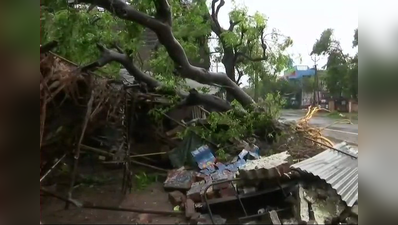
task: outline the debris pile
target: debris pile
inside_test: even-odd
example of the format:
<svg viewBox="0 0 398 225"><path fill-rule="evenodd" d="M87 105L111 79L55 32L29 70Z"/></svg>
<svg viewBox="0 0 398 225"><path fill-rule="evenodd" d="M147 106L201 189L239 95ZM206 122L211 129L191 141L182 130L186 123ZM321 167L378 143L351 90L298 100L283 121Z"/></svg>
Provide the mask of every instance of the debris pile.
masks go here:
<svg viewBox="0 0 398 225"><path fill-rule="evenodd" d="M304 119L297 125L279 123L270 118L263 112L254 110L253 115L242 116L241 112L230 112L231 121L217 118L217 124L211 123L215 115L221 114L216 109L194 104L188 101L193 96L200 96L197 91L190 91L188 98L179 103L175 98L175 91L160 89L148 89L147 85L122 74L122 79L106 78L87 72L83 73L77 65L51 53L41 54L41 81L40 148L41 154L40 183L50 185L49 179L44 179L66 158L73 160L68 198L57 197L62 200L82 208L118 210L104 207L82 204L72 198L72 191L74 186L81 154L94 154L102 164L123 167L122 193L126 194L132 190L135 165L167 173L167 178L163 186L169 193L169 199L174 207L170 214L185 214L186 219L192 224L224 224L231 219L221 215L213 214L213 208L224 203L238 203L242 210L231 221L246 224L264 223L289 224L291 220L305 224L331 222L357 223L358 214L353 213L357 199L357 183L351 182L348 188L354 196L346 196L332 184L328 184L327 176L323 177L316 168L332 164L325 152L341 153L331 149L325 151L325 146L331 146L331 142L321 136L319 130L308 127L307 122L317 109L311 109ZM238 131L235 138L224 137L240 117L252 121L249 134ZM167 161L174 169L166 169L158 164ZM52 196L58 196L42 187L40 191ZM338 173L344 180L346 168L341 168ZM150 219L145 217L140 220L150 224ZM346 158L343 166L352 166ZM358 174L352 173L347 179L352 179ZM212 130L208 133L200 133L198 127L203 131ZM123 209L127 211L143 211L135 209ZM143 150L139 151L139 145L144 145ZM152 211L151 213L169 213ZM316 160L325 159L320 163ZM358 169L353 165L352 170ZM307 167L312 163L314 167Z"/></svg>
<svg viewBox="0 0 398 225"><path fill-rule="evenodd" d="M229 164L224 164L214 161L215 157L204 157L197 160L198 165L196 173L183 168L171 171L165 184L165 188L170 191L170 200L175 207L174 210L183 210L190 224L225 224L229 219L212 213L212 207L218 204L228 203L234 201L239 202L243 213L238 219L239 224L337 224L341 223L358 224L357 200L358 196L358 187L352 186L345 192L352 192L356 196L354 204L342 200L346 197L338 194L338 190L334 189L327 179L322 180L312 174L293 169L317 159L330 150L344 158L349 158L349 155L345 155L343 150L347 145L343 143L335 146L340 152L330 149L312 158L297 164L292 165L292 157L287 151L266 157L256 156L252 159L248 159L249 154L245 153L240 155L238 160ZM250 216L248 208L253 207L252 201L266 195L271 196L278 196L277 203L263 202L258 205L259 209ZM198 153L206 150L207 146L203 146L191 153L194 158ZM347 170L350 166L346 163L343 167ZM202 169L204 165L212 171ZM250 199L249 204L242 200ZM355 164L355 159L351 166Z"/></svg>

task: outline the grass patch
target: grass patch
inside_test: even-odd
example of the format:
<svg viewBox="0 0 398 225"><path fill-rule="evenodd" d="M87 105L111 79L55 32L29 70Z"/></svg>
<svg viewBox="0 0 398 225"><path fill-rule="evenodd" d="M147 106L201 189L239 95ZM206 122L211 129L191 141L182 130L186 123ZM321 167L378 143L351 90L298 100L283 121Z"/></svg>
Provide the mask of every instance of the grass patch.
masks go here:
<svg viewBox="0 0 398 225"><path fill-rule="evenodd" d="M87 187L91 188L99 186L102 186L115 180L114 178L104 175L80 175L81 182L81 186Z"/></svg>
<svg viewBox="0 0 398 225"><path fill-rule="evenodd" d="M157 175L153 175L149 174L149 175L144 172L142 172L140 173L135 175L134 180L135 178L135 189L138 190L143 190L153 183L158 182L158 177Z"/></svg>

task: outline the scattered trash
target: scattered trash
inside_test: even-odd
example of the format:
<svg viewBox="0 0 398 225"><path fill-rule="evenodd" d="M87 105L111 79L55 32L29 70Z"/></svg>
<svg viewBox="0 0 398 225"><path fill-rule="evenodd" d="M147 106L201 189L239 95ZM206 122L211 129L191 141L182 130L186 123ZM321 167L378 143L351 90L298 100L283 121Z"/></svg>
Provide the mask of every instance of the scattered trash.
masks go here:
<svg viewBox="0 0 398 225"><path fill-rule="evenodd" d="M253 197L272 193L283 190L281 197L286 196L280 201L290 205L291 217L286 217L286 212L280 214L281 209L278 207L271 206L265 203L264 208L260 208L256 215L244 217L249 220L241 224L256 224L260 223L277 224L320 224L340 222L346 222L352 224L357 224L358 218L358 207L348 207L332 187L322 180L306 180L297 172L291 170L292 157L288 152L284 152L272 155L268 157L260 157L255 160L258 150L255 146L255 151L250 151L245 148L231 164L224 164L219 162L215 163L215 158L210 149L206 146L202 146L193 153L195 159L202 170L194 175L195 181L187 192L187 199L185 203L186 216L189 217L192 224L207 224L212 223L212 218L215 224L223 224L227 221L220 216L209 214L201 214L197 212L209 211L210 209L203 206L235 200L238 200L237 195L241 198ZM203 205L205 195L209 202ZM181 195L180 193L174 192L175 197ZM261 185L262 183L266 184L266 189ZM256 221L249 219L258 217ZM288 185L286 181L294 182ZM239 178L236 182L232 180ZM207 193L203 192L207 189ZM185 199L181 197L177 199Z"/></svg>
<svg viewBox="0 0 398 225"><path fill-rule="evenodd" d="M243 149L241 153L240 153L238 157L241 159L259 159L260 157L260 151L259 147L253 144L249 144L245 142L245 149Z"/></svg>
<svg viewBox="0 0 398 225"><path fill-rule="evenodd" d="M211 171L215 171L215 165L216 159L211 150L207 145L203 145L205 146L202 146L196 150L192 152L192 156L193 156L198 165L201 170L205 170L207 169Z"/></svg>

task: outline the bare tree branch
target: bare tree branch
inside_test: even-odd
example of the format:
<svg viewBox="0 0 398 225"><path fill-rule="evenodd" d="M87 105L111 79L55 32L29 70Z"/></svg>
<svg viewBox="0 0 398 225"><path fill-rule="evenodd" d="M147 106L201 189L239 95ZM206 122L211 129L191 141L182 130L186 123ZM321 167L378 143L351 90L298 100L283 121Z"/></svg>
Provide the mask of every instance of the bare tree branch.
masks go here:
<svg viewBox="0 0 398 225"><path fill-rule="evenodd" d="M215 15L218 20L218 18L219 12L221 8L225 5L225 0L221 0L220 4L218 5L216 11L216 15Z"/></svg>
<svg viewBox="0 0 398 225"><path fill-rule="evenodd" d="M102 67L112 62L117 62L123 65L124 68L133 76L139 81L146 83L150 88L154 89L160 87L162 84L152 77L144 73L133 64L133 61L128 55L124 54L120 48L118 49L119 53L113 50L108 49L104 46L100 44L97 44L97 48L100 50L101 54L100 58L96 61L81 68L82 72L83 71L93 70L97 68Z"/></svg>
<svg viewBox="0 0 398 225"><path fill-rule="evenodd" d="M216 10L216 3L220 1L218 0L212 0L212 2L211 7L212 11L210 16L212 21L212 29L217 35L218 37L223 31L223 30L218 20L218 16L219 10L220 10L222 6L220 8L221 2L218 6ZM225 2L224 3L225 5Z"/></svg>
<svg viewBox="0 0 398 225"><path fill-rule="evenodd" d="M238 69L236 69L238 73L238 77L237 82L239 84L241 80L244 75L243 71L242 71Z"/></svg>

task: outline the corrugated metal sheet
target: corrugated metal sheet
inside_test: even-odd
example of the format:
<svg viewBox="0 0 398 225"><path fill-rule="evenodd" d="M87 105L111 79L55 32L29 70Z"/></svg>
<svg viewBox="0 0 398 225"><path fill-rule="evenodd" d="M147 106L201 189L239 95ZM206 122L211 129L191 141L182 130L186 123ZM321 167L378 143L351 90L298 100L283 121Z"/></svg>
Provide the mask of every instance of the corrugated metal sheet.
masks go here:
<svg viewBox="0 0 398 225"><path fill-rule="evenodd" d="M358 152L348 145L348 144L344 142L334 146L334 148L340 150L340 151L329 149L311 158L293 165L290 167L293 169L308 173L318 177L330 184L346 204L351 207L355 204L358 199Z"/></svg>
<svg viewBox="0 0 398 225"><path fill-rule="evenodd" d="M290 167L289 169L290 164L289 162L291 158L290 154L287 152L283 152L281 153L272 155L268 157L260 158L261 159L247 161L246 164L239 168L239 172L238 177L244 179L254 180L269 179L280 177L285 173L290 172Z"/></svg>

